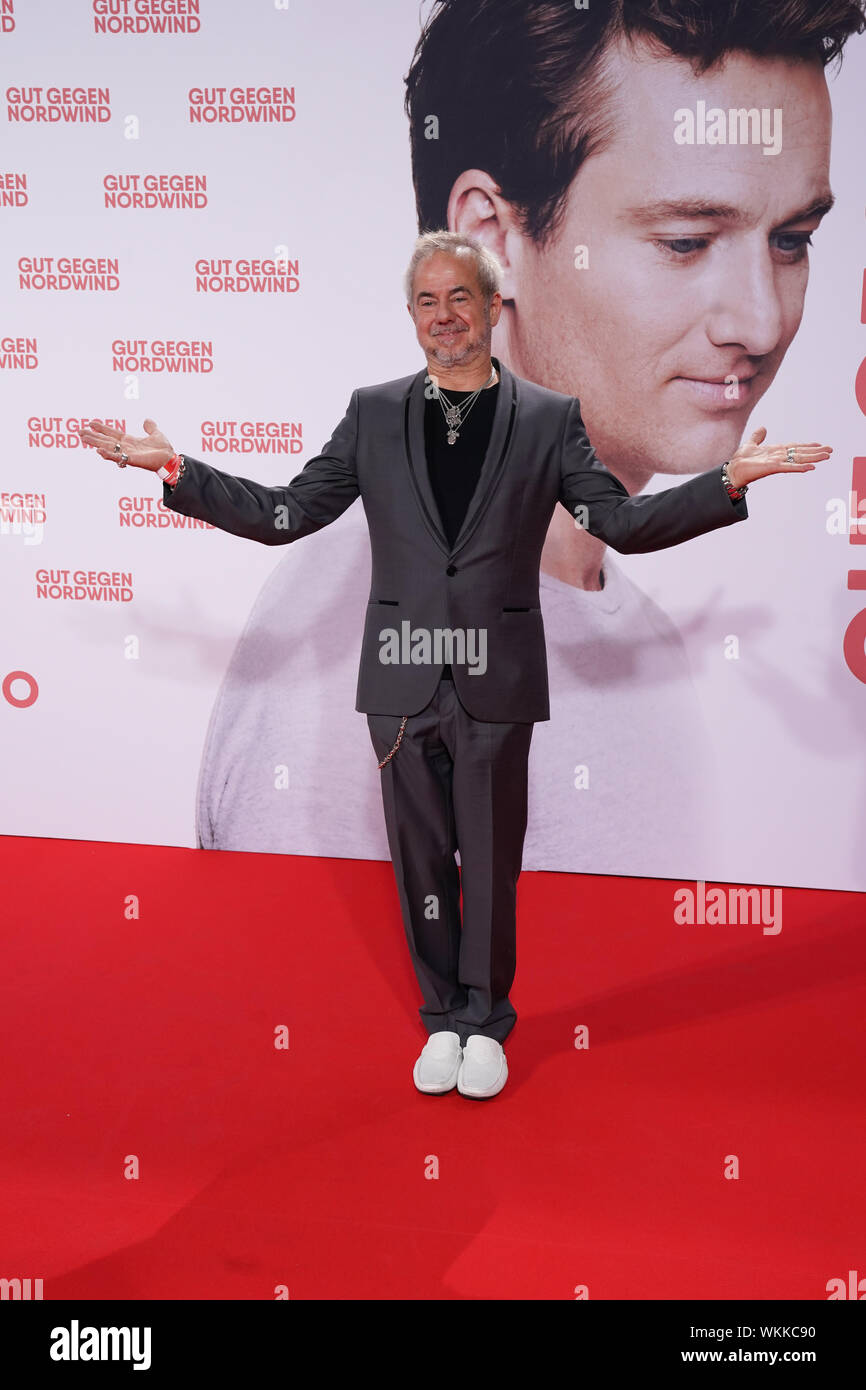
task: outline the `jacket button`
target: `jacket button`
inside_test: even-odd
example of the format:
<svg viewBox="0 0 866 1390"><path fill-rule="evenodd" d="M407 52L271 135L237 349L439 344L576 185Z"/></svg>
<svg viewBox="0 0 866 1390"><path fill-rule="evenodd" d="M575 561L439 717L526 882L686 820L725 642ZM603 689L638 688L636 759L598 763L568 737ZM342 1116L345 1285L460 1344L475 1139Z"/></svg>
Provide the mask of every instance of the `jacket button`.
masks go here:
<svg viewBox="0 0 866 1390"><path fill-rule="evenodd" d="M446 572L447 576L452 576L456 574L457 570L455 566L452 564L447 567Z"/></svg>

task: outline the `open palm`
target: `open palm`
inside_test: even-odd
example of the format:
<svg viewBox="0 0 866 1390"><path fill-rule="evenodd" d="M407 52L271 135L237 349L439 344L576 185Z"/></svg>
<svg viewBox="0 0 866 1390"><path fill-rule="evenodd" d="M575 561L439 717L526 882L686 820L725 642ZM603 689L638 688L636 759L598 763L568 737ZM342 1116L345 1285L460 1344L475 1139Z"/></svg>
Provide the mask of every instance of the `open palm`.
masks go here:
<svg viewBox="0 0 866 1390"><path fill-rule="evenodd" d="M817 463L828 458L832 452L832 447L816 443L785 445L764 445L767 430L762 427L754 431L749 440L734 453L730 461L729 474L736 486L742 486L774 473L812 471ZM788 456L789 447L793 452L793 463Z"/></svg>
<svg viewBox="0 0 866 1390"><path fill-rule="evenodd" d="M83 443L95 448L103 458L119 461L124 453L130 465L154 471L168 463L175 453L174 447L152 419L144 419L145 436L137 437L127 434L96 419L91 420L78 431Z"/></svg>

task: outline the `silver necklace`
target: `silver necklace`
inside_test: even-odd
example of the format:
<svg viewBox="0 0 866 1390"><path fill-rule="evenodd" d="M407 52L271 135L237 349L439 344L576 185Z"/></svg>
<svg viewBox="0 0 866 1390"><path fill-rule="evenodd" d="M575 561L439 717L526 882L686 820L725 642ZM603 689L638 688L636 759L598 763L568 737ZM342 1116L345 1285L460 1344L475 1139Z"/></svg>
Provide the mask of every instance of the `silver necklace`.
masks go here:
<svg viewBox="0 0 866 1390"><path fill-rule="evenodd" d="M496 376L496 370L493 366L490 376L485 383L458 405L453 403L442 389L434 382L434 388L442 408L447 428L447 441L449 445L453 445L459 436L459 429L468 417L469 413L483 391L493 384Z"/></svg>

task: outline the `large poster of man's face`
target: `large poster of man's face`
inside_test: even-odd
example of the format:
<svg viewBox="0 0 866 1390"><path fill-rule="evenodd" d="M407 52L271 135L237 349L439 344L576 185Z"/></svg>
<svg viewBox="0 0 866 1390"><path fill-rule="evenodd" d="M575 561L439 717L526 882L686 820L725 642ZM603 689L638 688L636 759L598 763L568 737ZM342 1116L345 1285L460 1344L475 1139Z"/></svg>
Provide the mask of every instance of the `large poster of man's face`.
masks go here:
<svg viewBox="0 0 866 1390"><path fill-rule="evenodd" d="M603 5L582 8L549 0L445 0L432 8L407 71L406 98L418 231L443 227L470 233L495 253L504 270L503 308L492 349L517 375L579 398L589 435L600 457L633 494L718 466L760 421L755 412L778 376L804 317L812 241L832 207L829 67L858 23L858 7L842 3L824 10L821 21L777 4ZM722 835L733 796L727 745L742 735L736 720L718 727L695 679L695 653L738 640L724 618L714 631L704 606L687 601L697 574L715 567L717 595L724 593L726 561L719 547L675 556L682 582L673 613L655 595L652 566L621 563L559 506L551 521L540 578L551 682L551 721L536 728L530 763L530 813L525 867L710 877L756 870L748 851L757 829ZM199 807L204 844L313 852L316 843L380 852L378 788L359 768L337 813L321 803L319 816L275 826L258 770L245 766L255 703L260 728L275 692L252 691L244 673L256 640L256 623L235 655L209 750L220 800L205 780ZM322 560L311 553L288 557L258 602L258 622L274 636L290 590L309 583ZM366 562L367 542L360 529L328 545L327 569L349 575ZM319 666L304 707L337 704L328 671ZM354 766L347 738L323 746L308 727L319 758ZM360 615L344 597L333 619L348 643ZM282 728L297 716L299 691L276 699ZM806 438L830 427L815 399ZM764 762L767 778L783 752L780 745ZM720 657L717 686L729 676Z"/></svg>

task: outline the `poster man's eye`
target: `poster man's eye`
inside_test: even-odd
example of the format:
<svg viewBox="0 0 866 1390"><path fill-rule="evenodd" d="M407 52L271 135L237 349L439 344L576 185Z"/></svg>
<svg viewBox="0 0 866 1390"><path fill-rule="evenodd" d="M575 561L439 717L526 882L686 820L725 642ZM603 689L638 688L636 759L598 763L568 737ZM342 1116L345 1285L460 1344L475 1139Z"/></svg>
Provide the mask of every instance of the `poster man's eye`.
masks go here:
<svg viewBox="0 0 866 1390"><path fill-rule="evenodd" d="M795 233L777 233L771 239L771 245L789 261L801 260L806 256L808 247L812 245L811 232Z"/></svg>
<svg viewBox="0 0 866 1390"><path fill-rule="evenodd" d="M708 244L708 239L700 237L685 237L673 239L656 239L654 244L658 246L670 255L682 258L693 254L697 251L705 248Z"/></svg>

